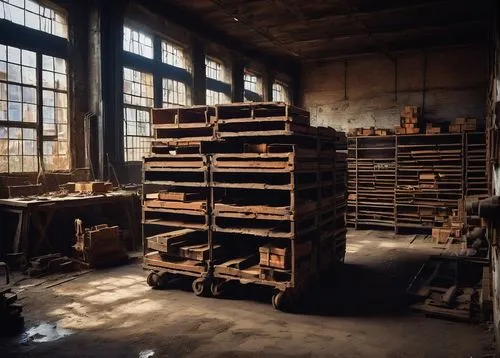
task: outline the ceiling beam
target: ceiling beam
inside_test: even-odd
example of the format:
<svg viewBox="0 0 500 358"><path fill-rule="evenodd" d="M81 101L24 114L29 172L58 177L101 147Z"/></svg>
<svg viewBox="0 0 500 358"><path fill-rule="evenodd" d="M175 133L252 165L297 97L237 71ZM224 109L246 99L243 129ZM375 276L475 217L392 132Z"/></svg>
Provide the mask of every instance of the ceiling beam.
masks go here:
<svg viewBox="0 0 500 358"><path fill-rule="evenodd" d="M451 21L448 23L438 22L442 25L417 26L409 28L407 27L401 27L390 29L382 29L372 28L372 32L371 35L380 36L385 36L397 34L408 34L418 32L424 32L445 31L456 28L484 27L485 25L484 21L475 20L473 21L467 21L455 22ZM355 37L365 37L369 35L365 30L359 30L355 31L340 31L328 33L311 33L301 36L302 32L300 32L290 34L291 39L289 43L291 44L296 43L300 44L303 43L326 42L347 39Z"/></svg>
<svg viewBox="0 0 500 358"><path fill-rule="evenodd" d="M335 10L334 12L326 10L319 11L314 14L309 14L307 20L309 25L313 25L317 22L326 22L331 23L338 20L347 19L355 15L359 18L371 19L372 18L386 15L390 15L396 12L408 12L423 8L432 7L437 8L445 5L456 6L456 0L440 0L438 1L430 1L417 4L407 5L402 5L386 8L381 7L370 11L356 11L351 9L351 11L345 10L341 12ZM282 27L282 24L278 24L265 27L270 30Z"/></svg>
<svg viewBox="0 0 500 358"><path fill-rule="evenodd" d="M222 0L211 0L211 2L218 6L222 10L231 18L233 18L235 22L238 22L246 26L253 31L265 39L286 52L294 56L299 56L299 54L289 49L282 41L277 39L271 34L266 30L260 27L254 25L244 14L240 13L237 8L232 8L224 3Z"/></svg>
<svg viewBox="0 0 500 358"><path fill-rule="evenodd" d="M405 52L415 50L427 50L439 48L444 48L461 46L480 45L488 45L487 39L482 30L476 31L468 31L461 33L454 37L443 38L438 36L424 36L413 41L408 41L404 39L386 46L387 51L394 57L397 52ZM307 58L303 57L302 62L315 62L327 60L343 59L367 55L379 54L383 54L378 46L373 45L362 48L358 46L354 46L350 48L346 48L340 51L337 49L330 49L313 54Z"/></svg>
<svg viewBox="0 0 500 358"><path fill-rule="evenodd" d="M308 21L310 19L306 15L301 8L294 3L287 0L273 0L273 3L279 7L280 8L290 13L295 16L298 20L304 21Z"/></svg>
<svg viewBox="0 0 500 358"><path fill-rule="evenodd" d="M161 17L177 25L190 31L201 39L221 45L245 57L261 62L271 68L285 72L293 73L296 70L297 62L292 56L274 56L257 49L255 46L239 40L208 24L200 17L184 10L170 3L154 0L141 0L139 5L153 14Z"/></svg>
<svg viewBox="0 0 500 358"><path fill-rule="evenodd" d="M366 30L367 34L367 38L378 47L380 47L382 51L391 61L395 63L396 59L392 56L386 47L384 43L377 39L376 35L372 33L371 29L366 23L366 22L359 18L355 12L355 9L349 4L348 0L340 0L344 5L348 12L349 12L348 17L353 19L353 21L360 24Z"/></svg>

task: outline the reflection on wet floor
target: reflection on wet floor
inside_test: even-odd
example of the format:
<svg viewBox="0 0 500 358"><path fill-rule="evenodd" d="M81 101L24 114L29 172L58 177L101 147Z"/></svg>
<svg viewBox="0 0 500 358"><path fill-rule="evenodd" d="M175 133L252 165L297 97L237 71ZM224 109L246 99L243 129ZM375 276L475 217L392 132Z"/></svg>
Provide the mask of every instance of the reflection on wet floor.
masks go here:
<svg viewBox="0 0 500 358"><path fill-rule="evenodd" d="M56 324L47 323L43 323L38 325L31 328L21 335L20 344L26 344L30 342L40 343L51 342L70 335L73 334L73 331L60 327Z"/></svg>

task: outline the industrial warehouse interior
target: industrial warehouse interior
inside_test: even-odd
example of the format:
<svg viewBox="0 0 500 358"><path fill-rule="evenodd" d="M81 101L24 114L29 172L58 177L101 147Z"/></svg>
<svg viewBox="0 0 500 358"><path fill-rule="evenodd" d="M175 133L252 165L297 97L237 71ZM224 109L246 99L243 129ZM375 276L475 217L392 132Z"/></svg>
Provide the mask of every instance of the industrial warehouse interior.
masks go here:
<svg viewBox="0 0 500 358"><path fill-rule="evenodd" d="M222 357L378 357L397 358L441 357L500 358L500 250L497 245L500 226L500 1L496 0L251 0L0 0L0 357Z"/></svg>

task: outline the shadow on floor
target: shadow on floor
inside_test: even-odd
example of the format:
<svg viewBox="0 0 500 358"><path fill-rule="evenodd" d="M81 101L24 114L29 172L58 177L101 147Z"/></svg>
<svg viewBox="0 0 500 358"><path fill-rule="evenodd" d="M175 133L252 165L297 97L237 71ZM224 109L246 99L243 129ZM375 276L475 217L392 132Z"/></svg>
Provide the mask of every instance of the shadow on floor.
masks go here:
<svg viewBox="0 0 500 358"><path fill-rule="evenodd" d="M424 261L423 257L414 257L410 255L386 262L373 262L368 264L346 263L342 265L334 272L328 275L324 275L320 280L312 284L305 290L293 311L302 314L330 316L343 316L347 317L383 315L391 316L404 314L408 312L409 302L405 294L406 288ZM234 282L230 282L224 286L221 299L232 300L245 300L270 304L273 289L269 287L251 284L245 285ZM191 280L179 279L169 283L169 289L180 289L186 291L191 291Z"/></svg>

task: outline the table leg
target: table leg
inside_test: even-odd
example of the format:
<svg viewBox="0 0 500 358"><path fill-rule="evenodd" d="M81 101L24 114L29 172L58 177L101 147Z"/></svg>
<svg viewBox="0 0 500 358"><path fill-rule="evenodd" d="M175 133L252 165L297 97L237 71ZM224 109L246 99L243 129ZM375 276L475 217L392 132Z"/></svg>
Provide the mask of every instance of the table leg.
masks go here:
<svg viewBox="0 0 500 358"><path fill-rule="evenodd" d="M44 243L50 246L50 243L46 241L46 236L47 230L51 223L55 210L53 209L48 209L46 212L45 222L42 222L40 215L40 211L36 211L32 216L33 224L38 233L38 239L35 245L34 254L38 254Z"/></svg>

